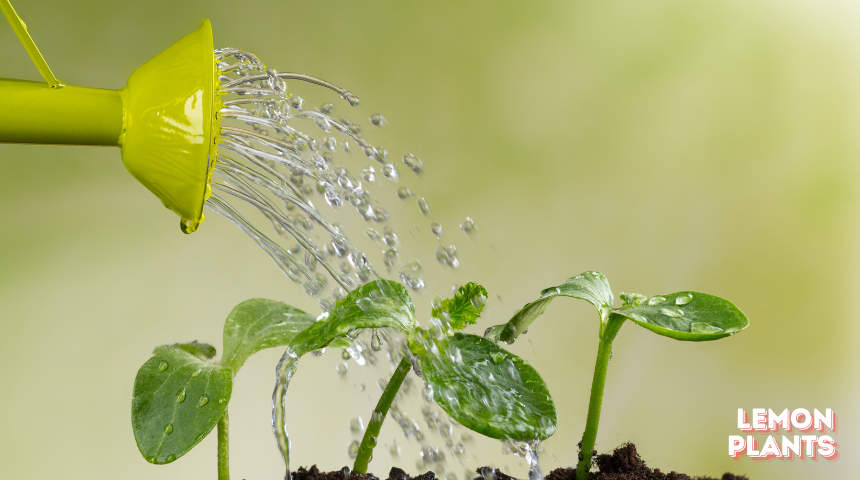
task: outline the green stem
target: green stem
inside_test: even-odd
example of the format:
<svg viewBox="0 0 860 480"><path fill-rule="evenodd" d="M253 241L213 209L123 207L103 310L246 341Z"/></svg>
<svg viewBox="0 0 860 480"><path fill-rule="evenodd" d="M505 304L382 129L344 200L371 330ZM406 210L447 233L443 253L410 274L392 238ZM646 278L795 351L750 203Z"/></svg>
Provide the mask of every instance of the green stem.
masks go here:
<svg viewBox="0 0 860 480"><path fill-rule="evenodd" d="M229 425L228 412L225 410L217 425L217 430L218 444L217 448L218 480L229 480Z"/></svg>
<svg viewBox="0 0 860 480"><path fill-rule="evenodd" d="M577 475L576 480L588 480L592 457L592 453L595 445L601 409L607 370L611 355L613 341L625 319L619 315L610 315L606 323L601 325L601 332L594 372L586 427L582 439L579 462L576 469Z"/></svg>
<svg viewBox="0 0 860 480"><path fill-rule="evenodd" d="M377 440L381 427L393 401L411 367L411 363L409 359L404 357L400 362L382 394L372 415L359 448L352 472L356 473L365 474L370 460L371 460L373 448L377 445Z"/></svg>

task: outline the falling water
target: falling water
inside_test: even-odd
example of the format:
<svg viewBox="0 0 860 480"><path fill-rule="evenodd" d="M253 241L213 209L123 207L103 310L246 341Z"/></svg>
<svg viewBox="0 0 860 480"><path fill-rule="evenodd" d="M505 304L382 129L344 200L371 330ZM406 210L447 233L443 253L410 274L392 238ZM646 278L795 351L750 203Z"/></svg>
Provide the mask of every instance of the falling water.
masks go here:
<svg viewBox="0 0 860 480"><path fill-rule="evenodd" d="M207 207L231 221L260 247L292 281L297 283L319 303L324 315L351 290L379 276L379 271L364 252L355 246L339 224L327 221L314 203L324 202L333 209L354 210L360 219L370 223L363 233L382 247L382 266L413 291L424 291L426 284L423 267L417 259L405 260L398 235L390 224L391 213L375 200L373 192L384 182L399 182L402 174L386 149L370 144L362 135L362 126L345 116L335 117L336 106L330 102L315 106L287 90L286 80L306 82L334 91L351 107L359 105L359 99L347 90L312 76L299 73L280 73L264 65L254 54L230 48L214 51L218 68L221 129ZM431 467L449 480L458 478L447 466L447 451L462 463L470 434L443 412L439 412L426 388L413 388L413 378L408 376L390 409L390 416L403 430L404 435L421 444L419 468ZM354 343L343 351L343 360L354 359L360 366L380 364L378 356L384 355L392 371L408 349L399 334L382 329L371 331L369 343L355 333L348 335ZM272 426L286 466L285 479L290 480L289 440L285 423L285 394L297 366L298 354L288 347L278 364L273 401ZM398 198L411 201L414 209L428 218L429 230L437 240L435 259L446 268L457 269L460 264L457 246L443 244L443 226L432 220L431 203L405 186L396 189ZM445 445L441 448L429 443L416 418L411 418L401 406L406 395L419 394L425 398L421 413L429 430L439 435ZM425 170L422 160L408 151L401 156L404 173L419 175ZM273 227L274 237L255 226L260 214ZM368 119L373 128L386 126L388 120L377 112ZM470 236L478 229L468 216L458 228ZM359 174L343 165L357 165L355 157L368 159ZM532 471L538 471L536 453L525 456ZM347 363L338 364L338 375L348 376ZM386 380L380 378L379 387L384 389ZM395 444L391 452L400 453Z"/></svg>
<svg viewBox="0 0 860 480"><path fill-rule="evenodd" d="M291 379L296 370L299 357L292 348L287 347L276 368L277 381L272 400L273 405L272 424L278 446L284 460L286 467L285 480L291 480L290 461L289 455L290 441L287 433L285 417L285 409L278 407L284 405L285 400L284 397Z"/></svg>

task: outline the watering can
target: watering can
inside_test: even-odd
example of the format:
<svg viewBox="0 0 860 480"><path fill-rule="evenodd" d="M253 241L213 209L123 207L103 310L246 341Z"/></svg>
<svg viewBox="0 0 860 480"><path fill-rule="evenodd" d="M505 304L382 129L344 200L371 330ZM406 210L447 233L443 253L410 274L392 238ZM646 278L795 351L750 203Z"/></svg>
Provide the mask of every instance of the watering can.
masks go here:
<svg viewBox="0 0 860 480"><path fill-rule="evenodd" d="M0 8L46 82L37 82L0 78L0 143L14 143L116 146L121 148L122 161L132 175L181 218L180 227L184 233L195 232L203 218L203 203L211 194L209 183L217 155L215 142L220 128L217 113L220 109L211 25L207 19L195 30L135 70L129 78L126 87L118 90L102 89L65 85L56 78L35 44L24 23L14 10L9 0L0 0Z"/></svg>

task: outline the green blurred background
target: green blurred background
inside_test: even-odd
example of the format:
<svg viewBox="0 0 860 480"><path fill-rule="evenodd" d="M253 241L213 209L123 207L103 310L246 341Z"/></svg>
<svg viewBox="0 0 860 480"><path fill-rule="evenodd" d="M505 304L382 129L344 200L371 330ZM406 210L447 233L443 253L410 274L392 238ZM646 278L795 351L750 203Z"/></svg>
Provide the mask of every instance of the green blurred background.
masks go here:
<svg viewBox="0 0 860 480"><path fill-rule="evenodd" d="M672 341L631 325L620 333L608 378L597 448L603 451L632 440L652 467L715 477L728 470L758 479L857 478L858 321L858 152L860 73L860 7L850 1L820 0L421 2L147 0L143 2L20 0L13 2L57 76L68 84L120 89L135 68L210 18L217 47L236 46L253 52L276 70L307 72L348 87L361 97L363 112L382 111L389 122L384 143L390 152L416 151L427 169L419 186L461 252L462 269L431 284L417 302L447 292L452 281L476 280L491 290L489 309L476 331L502 321L541 290L589 268L605 272L615 290L654 294L690 288L731 298L751 319L750 329L730 339L698 345ZM0 145L0 363L0 470L4 479L215 478L214 434L174 465L152 466L140 458L128 419L134 374L156 345L194 339L220 344L223 320L234 305L252 296L280 299L314 312L318 309L239 231L214 213L195 235L180 234L177 218L128 175L115 148ZM583 428L596 344L597 319L589 306L561 299L530 329L529 340L512 346L543 374L559 408L559 431L544 444L543 471L573 463ZM370 413L371 397L341 384L333 370L339 354L304 360L290 393L290 427L296 464L335 469L347 464L348 418ZM736 410L756 408L833 408L839 416L839 461L758 462L727 456L727 435L737 434ZM272 350L251 359L238 377L231 406L233 477L256 479L283 475L269 427L273 368L280 352ZM37 72L7 24L0 22L0 77L39 80ZM380 445L395 437L404 450L399 461L380 451L370 469L383 477L394 463L415 474L415 446L387 424ZM526 468L493 443L476 440L468 450L522 478ZM455 229L467 214L476 220L481 234L472 242ZM402 212L409 222L426 222L412 208Z"/></svg>

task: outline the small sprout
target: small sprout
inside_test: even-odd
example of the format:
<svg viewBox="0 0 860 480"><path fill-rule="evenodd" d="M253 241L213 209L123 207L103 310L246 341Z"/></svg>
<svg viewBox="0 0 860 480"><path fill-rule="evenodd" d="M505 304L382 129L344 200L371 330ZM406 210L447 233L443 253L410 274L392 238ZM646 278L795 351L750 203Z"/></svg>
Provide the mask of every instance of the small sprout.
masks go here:
<svg viewBox="0 0 860 480"><path fill-rule="evenodd" d="M558 296L566 296L589 301L597 310L600 317L600 338L586 428L580 446L577 480L587 480L594 450L607 368L612 354L612 343L624 322L628 320L656 333L674 339L688 341L706 341L720 339L734 334L746 328L749 323L747 317L732 303L719 297L699 292L686 291L650 297L635 293L624 293L620 295L622 306L613 310L614 297L606 278L598 272L591 271L572 277L560 285L543 290L539 299L526 305L506 324L489 328L484 336L490 336L501 326L500 340L512 343L545 309L551 300Z"/></svg>
<svg viewBox="0 0 860 480"><path fill-rule="evenodd" d="M528 441L547 438L555 431L557 420L555 408L546 386L535 370L520 358L499 348L494 342L477 336L454 332L475 323L486 303L487 291L480 285L471 282L459 287L452 299L434 301L432 323L440 328L434 337L415 322L415 308L408 289L403 284L388 280L372 281L348 293L319 318L273 300L255 299L241 303L229 314L224 327L224 352L219 363L212 362L214 347L196 342L159 347L154 356L142 366L135 381L132 420L136 440L144 457L152 463L169 463L185 454L219 424L219 473L226 470L226 433L227 411L234 375L251 355L263 349L278 346L287 347L278 366L278 381L274 397L273 423L281 452L289 469L289 441L284 423L286 390L301 356L327 348L352 349L354 339L364 328L373 330L369 352L383 349L378 329L391 328L405 335L408 348L391 378L380 382L383 392L366 428L358 417L349 425L354 433L365 432L362 441L349 444L348 453L356 459L352 473L365 473L382 424L410 369L422 372L427 400L435 400L455 421L475 431L494 438ZM424 434L415 426L411 434L421 440ZM344 362L337 367L344 378L348 368Z"/></svg>

